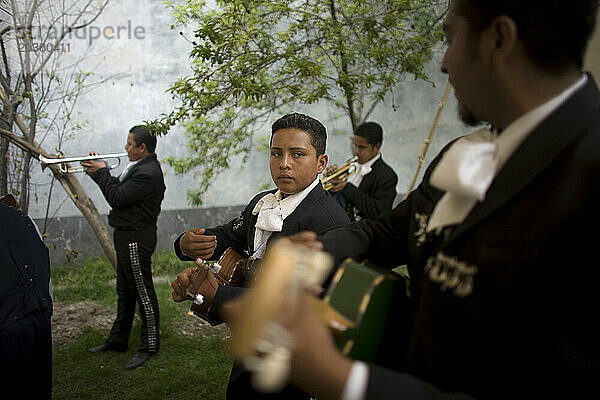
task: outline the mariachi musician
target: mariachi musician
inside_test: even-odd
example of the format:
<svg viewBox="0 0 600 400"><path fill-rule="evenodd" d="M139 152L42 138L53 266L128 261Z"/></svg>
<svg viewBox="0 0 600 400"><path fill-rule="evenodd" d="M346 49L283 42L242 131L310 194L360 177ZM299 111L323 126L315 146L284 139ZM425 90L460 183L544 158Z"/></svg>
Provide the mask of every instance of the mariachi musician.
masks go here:
<svg viewBox="0 0 600 400"><path fill-rule="evenodd" d="M111 351L123 352L127 350L136 306L139 305L141 321L140 343L136 352L126 365L126 369L138 368L153 354L159 350L160 344L159 307L152 279L151 258L157 243L156 228L157 220L166 188L161 167L155 152L157 139L146 126L136 125L129 130L125 147L130 162L118 177L112 176L110 172L111 166L104 161L89 159L81 163L86 172L98 186L111 208L108 218L109 223L114 229L113 237L117 258L117 279L116 288L118 296L117 315L107 339L102 343L89 349L91 353Z"/></svg>
<svg viewBox="0 0 600 400"><path fill-rule="evenodd" d="M328 158L325 153L326 143L326 128L317 120L307 115L295 113L283 116L273 124L270 145L270 172L277 189L259 193L245 207L240 216L223 225L209 229L194 228L180 235L174 242L174 250L181 260L217 260L224 252L232 248L255 259L260 259L269 241L279 236L285 236L305 230L323 232L331 228L349 224L348 218L337 202L324 190L318 177L326 167ZM213 273L207 269L202 269L202 275L195 275L194 281L202 279L200 293L203 297L203 318L213 322L221 322L220 310L222 304L241 293L244 288L219 284ZM262 397L250 387L249 376L240 366L235 364L227 388L227 399ZM193 268L188 268L172 283L174 301L182 301L188 299L185 294L189 285ZM289 387L274 397L285 399L308 399L305 394Z"/></svg>
<svg viewBox="0 0 600 400"><path fill-rule="evenodd" d="M332 180L333 187L329 190L345 209L351 221L358 221L363 218L374 219L384 212L391 209L396 195L396 186L398 179L396 174L390 166L383 161L380 150L382 145L383 131L380 125L374 122L365 122L357 127L352 140L352 150L356 159L354 172L345 180ZM333 174L337 167L333 166L327 170L328 175Z"/></svg>

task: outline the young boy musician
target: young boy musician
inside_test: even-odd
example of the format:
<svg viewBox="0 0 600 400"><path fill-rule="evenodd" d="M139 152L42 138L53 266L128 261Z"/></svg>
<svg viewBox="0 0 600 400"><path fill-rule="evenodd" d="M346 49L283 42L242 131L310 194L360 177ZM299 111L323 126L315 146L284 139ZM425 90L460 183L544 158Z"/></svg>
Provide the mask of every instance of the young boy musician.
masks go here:
<svg viewBox="0 0 600 400"><path fill-rule="evenodd" d="M259 193L247 205L240 216L223 225L208 229L192 229L179 236L174 243L175 252L181 260L217 260L229 247L257 259L261 258L269 241L279 236L285 236L306 230L323 232L331 228L348 224L349 220L344 211L329 193L324 190L318 177L327 166L328 157L325 153L326 143L326 128L317 120L305 114L292 113L282 117L273 124L270 145L270 172L277 189ZM222 304L240 294L244 288L219 285L211 272L206 269L201 291L205 305L210 306L207 317L210 321L220 321L220 309ZM227 399L258 397L264 398L264 394L255 393L248 382L249 375L236 364L233 369L227 389ZM186 300L185 291L189 284L189 277L193 268L189 268L178 275L178 280L173 282L173 300L178 301ZM304 398L309 396L289 387L274 397L287 399Z"/></svg>
<svg viewBox="0 0 600 400"><path fill-rule="evenodd" d="M353 154L356 158L356 171L346 180L331 180L335 185L329 190L346 211L351 221L358 221L364 218L374 219L384 212L391 209L396 195L397 175L389 165L383 161L380 151L383 139L383 128L375 122L365 122L357 127L352 140L352 148ZM327 171L330 175L336 167L332 165Z"/></svg>

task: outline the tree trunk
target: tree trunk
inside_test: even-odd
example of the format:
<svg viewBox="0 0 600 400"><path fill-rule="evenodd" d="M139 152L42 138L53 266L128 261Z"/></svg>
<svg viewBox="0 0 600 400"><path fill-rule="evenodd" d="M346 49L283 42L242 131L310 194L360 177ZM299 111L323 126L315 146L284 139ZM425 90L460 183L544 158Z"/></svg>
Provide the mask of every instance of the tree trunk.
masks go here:
<svg viewBox="0 0 600 400"><path fill-rule="evenodd" d="M3 136L0 136L0 197L8 194L9 189L8 185L9 167L9 140ZM12 127L10 126L9 121L10 114L4 106L0 115L0 128L4 129L8 131L12 131Z"/></svg>
<svg viewBox="0 0 600 400"><path fill-rule="evenodd" d="M0 139L0 196L4 196L4 195L8 194L8 157L9 141L2 136Z"/></svg>
<svg viewBox="0 0 600 400"><path fill-rule="evenodd" d="M116 254L112 239L109 234L106 226L101 219L98 211L91 199L87 195L77 178L73 175L65 175L53 169L53 173L71 199L87 220L94 231L103 250L108 259L116 270L117 261Z"/></svg>

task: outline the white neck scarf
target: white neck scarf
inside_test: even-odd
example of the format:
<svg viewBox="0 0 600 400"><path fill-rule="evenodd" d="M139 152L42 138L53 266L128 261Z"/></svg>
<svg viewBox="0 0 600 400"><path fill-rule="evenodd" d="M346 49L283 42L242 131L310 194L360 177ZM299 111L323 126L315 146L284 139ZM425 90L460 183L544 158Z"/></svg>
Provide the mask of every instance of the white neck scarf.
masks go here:
<svg viewBox="0 0 600 400"><path fill-rule="evenodd" d="M283 221L291 214L310 192L320 181L317 177L308 187L301 191L283 198L283 193L279 190L274 193L270 193L262 197L257 203L252 211L253 215L258 214L257 221L255 226L254 247L254 252L253 257L261 259L266 249L266 243L273 232L281 232L283 227Z"/></svg>
<svg viewBox="0 0 600 400"><path fill-rule="evenodd" d="M359 186L362 181L364 176L368 174L372 171L372 165L381 157L381 153L378 153L375 157L363 164L360 164L356 162L352 163L356 168L355 172L347 179L347 181L357 187Z"/></svg>
<svg viewBox="0 0 600 400"><path fill-rule="evenodd" d="M572 95L587 82L587 76L583 75L580 80L549 101L530 111L513 122L500 135L496 135L485 129L481 130L457 140L446 152L431 175L430 182L433 186L446 192L436 205L428 223L427 232L462 223L478 202L484 201L486 194L496 175L510 157L533 130Z"/></svg>
<svg viewBox="0 0 600 400"><path fill-rule="evenodd" d="M427 230L430 231L436 228L456 224L464 220L477 201L482 201L495 175L498 164L497 146L492 141L494 134L487 129L483 129L456 141L445 153L433 172L430 179L431 186L447 191L437 204L431 216Z"/></svg>

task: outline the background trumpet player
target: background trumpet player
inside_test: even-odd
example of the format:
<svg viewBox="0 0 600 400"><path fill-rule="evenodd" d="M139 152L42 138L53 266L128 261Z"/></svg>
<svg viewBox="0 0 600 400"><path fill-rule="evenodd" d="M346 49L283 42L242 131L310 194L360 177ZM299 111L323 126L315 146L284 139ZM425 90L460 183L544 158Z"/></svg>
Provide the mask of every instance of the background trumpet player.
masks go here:
<svg viewBox="0 0 600 400"><path fill-rule="evenodd" d="M108 215L109 224L115 228L113 237L117 256L117 289L118 298L117 315L108 338L104 343L89 349L92 353L112 350L122 352L127 350L129 334L132 326L136 301L138 302L142 321L141 334L141 341L137 351L125 367L129 369L139 367L154 353L159 350L159 315L158 304L152 281L151 266L151 257L156 245L156 223L165 191L163 174L155 152L157 139L144 126L135 126L129 131L125 148L130 161L118 178L111 176L109 167L105 161L97 160L89 160L82 162L87 174L97 183L112 209Z"/></svg>
<svg viewBox="0 0 600 400"><path fill-rule="evenodd" d="M363 218L374 219L387 210L391 210L396 194L397 175L390 166L383 161L380 150L382 145L383 131L380 125L374 122L365 122L357 127L352 140L352 151L356 159L355 165L356 169L346 180L340 179L334 179L330 181L334 186L329 190L340 204L346 211L351 221L358 221ZM327 169L327 175L334 174L338 167L334 165Z"/></svg>

